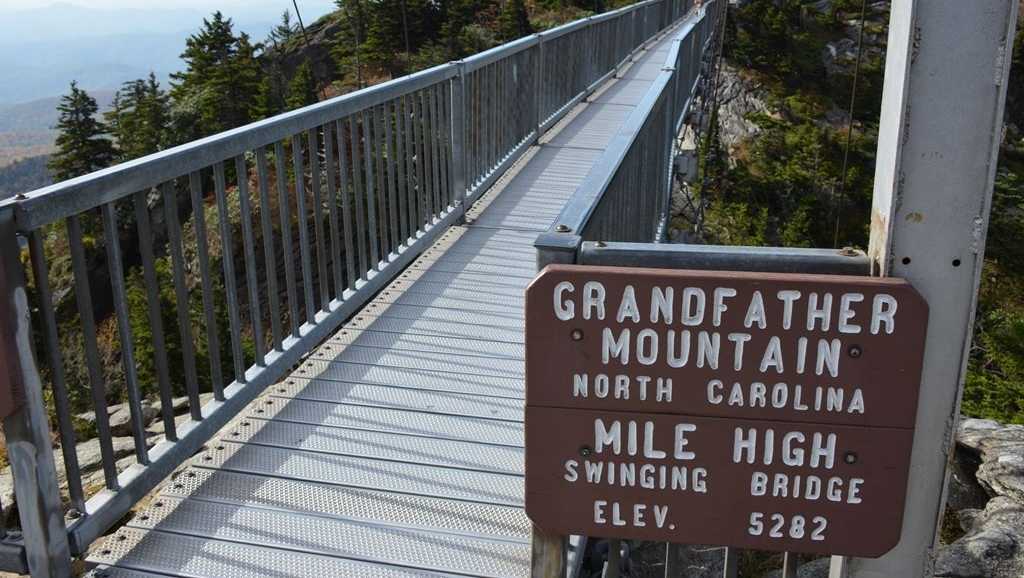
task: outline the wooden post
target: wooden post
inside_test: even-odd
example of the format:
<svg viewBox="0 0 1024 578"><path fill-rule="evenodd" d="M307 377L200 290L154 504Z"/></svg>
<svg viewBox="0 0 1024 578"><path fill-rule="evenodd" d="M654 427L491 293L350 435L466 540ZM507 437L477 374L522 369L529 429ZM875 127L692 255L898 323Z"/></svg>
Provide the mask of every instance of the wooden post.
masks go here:
<svg viewBox="0 0 1024 578"><path fill-rule="evenodd" d="M14 403L4 407L3 424L9 460L11 464L16 498L29 571L34 578L63 578L71 576L71 559L66 527L64 522L48 422L42 394L42 386L33 355L29 325L29 312L24 273L20 260L20 246L16 236L12 210L0 211L0 389L9 394Z"/></svg>
<svg viewBox="0 0 1024 578"><path fill-rule="evenodd" d="M532 534L531 561L531 578L566 578L566 555L565 538L559 535L549 534L534 526Z"/></svg>
<svg viewBox="0 0 1024 578"><path fill-rule="evenodd" d="M833 558L831 577L867 578L931 576L938 526L944 512L947 465L951 459L973 323L999 146L1018 0L896 0L892 5L875 180L869 255L880 275L906 277L930 304L930 314L922 382L901 540L896 548L877 560Z"/></svg>

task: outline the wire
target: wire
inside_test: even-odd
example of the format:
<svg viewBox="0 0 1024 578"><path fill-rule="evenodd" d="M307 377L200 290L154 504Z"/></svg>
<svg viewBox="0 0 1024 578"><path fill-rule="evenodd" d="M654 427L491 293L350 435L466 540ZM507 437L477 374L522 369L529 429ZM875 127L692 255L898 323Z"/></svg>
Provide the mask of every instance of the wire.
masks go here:
<svg viewBox="0 0 1024 578"><path fill-rule="evenodd" d="M844 199L848 170L849 155L852 139L854 116L854 111L862 57L863 40L866 18L866 10L867 0L862 0L857 47L857 53L849 107L848 125L843 160L840 185L838 193L838 198L833 207L835 219L833 247L838 249L841 209L841 205Z"/></svg>

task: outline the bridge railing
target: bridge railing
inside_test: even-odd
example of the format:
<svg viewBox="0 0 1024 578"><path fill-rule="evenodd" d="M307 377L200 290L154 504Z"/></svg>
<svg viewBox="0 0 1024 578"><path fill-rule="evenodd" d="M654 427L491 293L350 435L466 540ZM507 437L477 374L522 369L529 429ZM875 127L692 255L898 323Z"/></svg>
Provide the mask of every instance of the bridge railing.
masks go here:
<svg viewBox="0 0 1024 578"><path fill-rule="evenodd" d="M671 173L674 141L701 87L701 71L709 52L714 33L723 16L724 1L708 2L676 32L663 67L649 90L625 122L563 209L549 231L537 240L539 264L575 262L584 241L656 242L661 240L665 231L672 184Z"/></svg>
<svg viewBox="0 0 1024 578"><path fill-rule="evenodd" d="M0 404L17 505L16 528L0 542L0 568L54 577L69 574L69 554L81 553L268 386L279 379L436 239L541 133L625 64L633 51L687 12L691 0L651 0L562 26L476 55L21 195L0 204ZM95 437L98 451L80 456L74 449L84 437ZM51 427L60 439L61 457L52 449ZM146 425L155 414L160 418L159 428ZM125 401L111 414L111 403Z"/></svg>

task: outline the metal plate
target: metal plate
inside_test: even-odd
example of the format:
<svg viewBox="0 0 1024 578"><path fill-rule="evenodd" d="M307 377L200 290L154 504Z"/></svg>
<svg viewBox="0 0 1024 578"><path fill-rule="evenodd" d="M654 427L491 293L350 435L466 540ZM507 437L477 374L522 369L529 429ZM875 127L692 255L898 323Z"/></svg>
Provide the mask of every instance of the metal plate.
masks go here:
<svg viewBox="0 0 1024 578"><path fill-rule="evenodd" d="M929 308L906 280L852 276L751 273L557 265L544 269L527 292L527 510L534 523L551 532L690 543L709 543L758 549L878 557L899 541Z"/></svg>
<svg viewBox="0 0 1024 578"><path fill-rule="evenodd" d="M522 504L523 485L521 476L508 475L423 465L281 449L266 446L246 445L223 442L212 446L194 459L195 466L229 470L256 474L412 494L517 506Z"/></svg>
<svg viewBox="0 0 1024 578"><path fill-rule="evenodd" d="M589 148L603 151L607 146L609 142L618 132L625 119L632 112L633 107L620 104L607 104L602 102L591 104L579 116L580 122L572 124L550 141L549 146L558 147ZM621 85L629 85L630 83L621 81L608 90L614 90ZM636 83L643 86L643 92L650 88L649 83ZM635 101L639 102L640 98Z"/></svg>
<svg viewBox="0 0 1024 578"><path fill-rule="evenodd" d="M332 344L325 344L310 356L304 367L308 369L315 366L320 367L322 362L333 363L352 363L469 375L489 375L514 378L522 378L524 370L522 360L516 360L477 356L469 354L440 356L429 353L410 351L395 351L349 345L343 346Z"/></svg>
<svg viewBox="0 0 1024 578"><path fill-rule="evenodd" d="M131 528L121 528L88 557L89 562L116 565L123 568L194 578L307 578L311 576L340 576L356 578L442 576L437 573L391 565L385 565L238 543L213 540L160 532L148 532Z"/></svg>
<svg viewBox="0 0 1024 578"><path fill-rule="evenodd" d="M463 374L451 374L444 372L407 368L397 368L375 365L344 363L330 363L309 361L293 374L298 378L318 379L356 383L376 384L419 389L432 389L477 395L485 395L492 393L500 395L504 392L513 392L508 397L517 397L523 390L523 379L498 376Z"/></svg>
<svg viewBox="0 0 1024 578"><path fill-rule="evenodd" d="M346 428L246 418L222 434L224 439L240 443L267 445L282 448L381 459L519 475L523 473L523 448L406 435Z"/></svg>
<svg viewBox="0 0 1024 578"><path fill-rule="evenodd" d="M582 266L555 266L547 268L531 286L527 297L528 325L527 333L528 405L535 406L606 409L885 427L912 428L915 420L928 308L918 293L905 281L892 278L700 271ZM583 303L586 282L605 291L607 311L598 320ZM614 383L620 374L628 379L621 389L602 396L598 381L603 374ZM605 348L628 335L628 364ZM673 291L668 320L654 305L654 297ZM576 308L571 320L557 319L553 299L557 296L559 304ZM658 399L654 392L658 377L671 390L670 399ZM822 311L829 302L827 320L808 315L812 298ZM574 389L575 379L586 376L588 395ZM788 321L781 292L793 292ZM635 317L627 311L626 291L634 295ZM689 320L683 318L687 290L691 292ZM639 376L652 378L646 397ZM842 309L850 313L843 325L839 318ZM890 307L893 312L891 324L883 313ZM712 356L715 338L721 345Z"/></svg>
<svg viewBox="0 0 1024 578"><path fill-rule="evenodd" d="M447 533L455 533L475 537L489 537L525 542L529 540L530 524L522 508L407 494L402 494L289 479L257 476L244 473L193 468L188 468L163 490L166 495L315 514L322 516L367 521L425 530L435 529Z"/></svg>
<svg viewBox="0 0 1024 578"><path fill-rule="evenodd" d="M426 437L432 437L522 447L522 424L516 422L430 413L369 406L325 403L293 399L289 400L269 397L264 397L248 408L245 414L254 417L290 421L302 423L389 432Z"/></svg>
<svg viewBox="0 0 1024 578"><path fill-rule="evenodd" d="M332 337L328 343L336 343L340 345L354 345L387 349L398 351L416 351L452 355L458 355L464 352L482 356L517 359L521 360L525 358L525 351L522 344L478 339L456 338L409 332L400 333L371 330L346 329Z"/></svg>
<svg viewBox="0 0 1024 578"><path fill-rule="evenodd" d="M453 392L317 380L304 380L291 378L268 389L269 394L276 397L392 408L435 413L481 417L518 422L522 420L523 402L522 397L479 395L471 395Z"/></svg>
<svg viewBox="0 0 1024 578"><path fill-rule="evenodd" d="M420 568L442 572L496 577L526 576L529 559L529 545L521 542L490 540L403 527L356 520L347 520L287 512L279 510L165 497L135 517L129 526L141 529L186 534L230 542L236 542L392 565Z"/></svg>
<svg viewBox="0 0 1024 578"><path fill-rule="evenodd" d="M554 533L735 546L756 549L878 557L899 541L908 462L913 436L913 430L802 424L627 412L571 410L527 407L527 514L536 525ZM638 424L641 452L632 454L624 441L619 451L595 444L595 429L598 422L604 427L622 426L623 441L630 423ZM836 435L834 458L811 459L814 435ZM680 423L694 428L685 435L685 451L694 453L693 459L673 459ZM756 448L735 458L735 437L757 431ZM645 457L644 451L666 452L666 458ZM804 436L792 444L782 439L795 433ZM798 451L801 465L783 465L782 460L796 460ZM579 476L569 482L570 469ZM774 432L773 442L767 442L768 432ZM799 483L799 497L792 496ZM760 515L760 527L752 516Z"/></svg>

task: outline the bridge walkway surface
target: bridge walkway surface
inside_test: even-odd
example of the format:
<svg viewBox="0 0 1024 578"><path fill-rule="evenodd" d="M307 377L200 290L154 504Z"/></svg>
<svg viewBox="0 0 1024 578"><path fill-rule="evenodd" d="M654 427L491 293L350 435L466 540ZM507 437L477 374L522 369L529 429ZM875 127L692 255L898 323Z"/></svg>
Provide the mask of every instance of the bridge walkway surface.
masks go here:
<svg viewBox="0 0 1024 578"><path fill-rule="evenodd" d="M524 291L535 272L534 238L549 227L663 67L676 26L636 54L633 62L548 131L466 214L466 225L453 227L282 382L267 389L164 486L159 495L116 532L95 545L88 558L97 577L179 576L219 578L282 576L342 577L427 575L528 576L530 563L530 524L523 510Z"/></svg>

